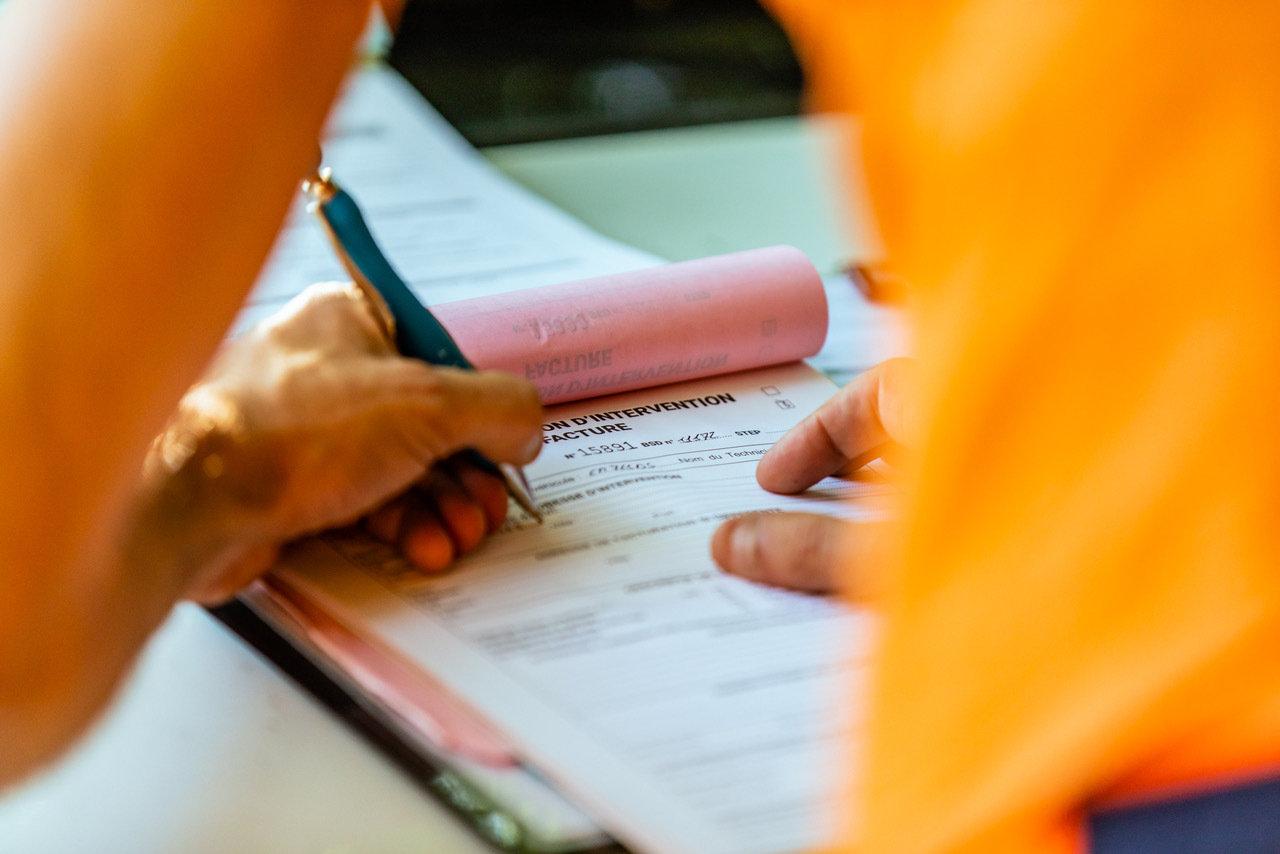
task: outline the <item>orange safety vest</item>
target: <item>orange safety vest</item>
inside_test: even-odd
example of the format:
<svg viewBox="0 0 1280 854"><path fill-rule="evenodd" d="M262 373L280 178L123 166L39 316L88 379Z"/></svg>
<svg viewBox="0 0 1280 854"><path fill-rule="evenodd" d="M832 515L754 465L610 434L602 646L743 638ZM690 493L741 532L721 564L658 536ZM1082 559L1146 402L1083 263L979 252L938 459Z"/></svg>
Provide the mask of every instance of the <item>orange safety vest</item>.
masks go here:
<svg viewBox="0 0 1280 854"><path fill-rule="evenodd" d="M892 263L914 286L925 430L900 553L885 600L866 745L860 751L845 850L864 854L946 852L1072 854L1090 849L1088 816L1105 805L1173 795L1280 773L1280 178L1280 7L1270 3L979 0L923 3L894 0L772 0L806 67L816 110L856 111L866 119L865 166Z"/></svg>

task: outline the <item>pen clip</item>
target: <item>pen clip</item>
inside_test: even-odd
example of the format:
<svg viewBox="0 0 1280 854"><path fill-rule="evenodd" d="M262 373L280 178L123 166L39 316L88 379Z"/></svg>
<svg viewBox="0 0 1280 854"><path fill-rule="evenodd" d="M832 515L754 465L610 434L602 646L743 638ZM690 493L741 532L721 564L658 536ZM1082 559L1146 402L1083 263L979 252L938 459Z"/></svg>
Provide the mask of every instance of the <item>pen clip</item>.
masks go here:
<svg viewBox="0 0 1280 854"><path fill-rule="evenodd" d="M373 237L354 199L335 182L327 169L321 169L304 182L304 190L313 199L309 208L321 221L336 253L359 287L377 293L396 322L394 342L402 354L437 365L469 369L473 367L446 329L412 291L391 265Z"/></svg>
<svg viewBox="0 0 1280 854"><path fill-rule="evenodd" d="M342 266L372 307L376 322L389 341L394 345L397 339L397 333L395 317L382 294L356 262L350 256L345 243L334 230L334 226L325 212L326 205L341 192L332 179L331 170L327 167L318 167L302 183L301 188L308 200L307 209L321 225Z"/></svg>

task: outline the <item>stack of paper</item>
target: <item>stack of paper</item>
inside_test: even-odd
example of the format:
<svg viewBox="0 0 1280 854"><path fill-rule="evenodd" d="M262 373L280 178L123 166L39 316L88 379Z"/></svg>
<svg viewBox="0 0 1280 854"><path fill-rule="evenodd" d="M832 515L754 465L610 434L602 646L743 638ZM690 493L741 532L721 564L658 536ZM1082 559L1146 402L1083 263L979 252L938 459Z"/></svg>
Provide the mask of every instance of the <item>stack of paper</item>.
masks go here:
<svg viewBox="0 0 1280 854"><path fill-rule="evenodd" d="M372 228L406 280L429 305L459 301L438 311L473 361L529 375L548 400L580 399L547 409L544 454L526 470L547 523L540 527L520 514L446 576L424 577L388 548L346 531L301 545L248 600L279 629L370 699L411 743L459 750L451 765L505 806L506 824L489 833L503 845L545 850L599 844L596 824L637 852L757 853L807 850L824 842L833 826L827 800L846 756L866 619L832 601L763 588L718 573L707 552L711 532L724 518L750 511L866 512L856 499L885 491L876 480L826 481L799 498L770 495L754 484L755 461L779 436L836 391L830 380L795 359L818 351L828 324L821 280L792 251L777 250L639 277L626 275L509 298L491 295L652 266L656 260L607 241L497 177L401 82L383 70L357 76L334 121L325 159L365 209ZM289 226L242 322L258 318L313 281L343 276L314 227L302 217ZM736 373L670 383L721 369Z"/></svg>

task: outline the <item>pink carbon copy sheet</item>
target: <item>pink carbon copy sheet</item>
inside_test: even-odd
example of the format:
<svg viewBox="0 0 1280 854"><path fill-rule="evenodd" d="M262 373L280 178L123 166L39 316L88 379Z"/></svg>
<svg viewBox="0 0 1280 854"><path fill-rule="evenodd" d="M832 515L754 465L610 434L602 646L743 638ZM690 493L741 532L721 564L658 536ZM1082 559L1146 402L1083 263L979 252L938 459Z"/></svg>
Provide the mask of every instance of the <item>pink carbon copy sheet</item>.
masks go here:
<svg viewBox="0 0 1280 854"><path fill-rule="evenodd" d="M431 306L471 362L479 369L501 369L527 378L535 384L545 405L798 360L818 353L827 331L827 306L821 278L806 256L793 247L777 246L515 292Z"/></svg>

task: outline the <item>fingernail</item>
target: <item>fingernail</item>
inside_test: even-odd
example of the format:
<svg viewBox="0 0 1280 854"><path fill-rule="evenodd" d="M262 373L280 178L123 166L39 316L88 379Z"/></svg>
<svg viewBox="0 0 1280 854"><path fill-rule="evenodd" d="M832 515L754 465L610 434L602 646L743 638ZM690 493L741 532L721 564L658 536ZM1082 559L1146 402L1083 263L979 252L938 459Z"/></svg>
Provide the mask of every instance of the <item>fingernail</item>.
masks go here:
<svg viewBox="0 0 1280 854"><path fill-rule="evenodd" d="M537 457L543 444L543 434L539 431L530 441L525 448L523 459L526 461L531 461Z"/></svg>
<svg viewBox="0 0 1280 854"><path fill-rule="evenodd" d="M730 548L733 559L733 568L736 573L747 576L753 576L757 575L758 545L758 527L756 519L751 517L745 517L737 520L730 532Z"/></svg>

